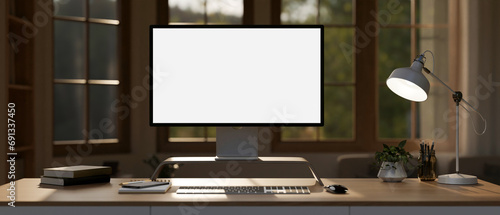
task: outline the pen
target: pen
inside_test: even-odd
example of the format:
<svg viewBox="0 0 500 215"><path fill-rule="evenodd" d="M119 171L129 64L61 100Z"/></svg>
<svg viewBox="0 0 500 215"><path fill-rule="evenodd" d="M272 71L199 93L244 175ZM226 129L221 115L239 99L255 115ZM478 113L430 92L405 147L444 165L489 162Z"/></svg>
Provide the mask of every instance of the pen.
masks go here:
<svg viewBox="0 0 500 215"><path fill-rule="evenodd" d="M427 161L430 161L430 148L428 143L426 146L426 157Z"/></svg>
<svg viewBox="0 0 500 215"><path fill-rule="evenodd" d="M134 181L128 182L123 182L119 184L120 186L130 184L141 183L150 181L152 180L142 180L138 181Z"/></svg>
<svg viewBox="0 0 500 215"><path fill-rule="evenodd" d="M144 180L140 180L127 182L123 182L119 184L121 186L129 184L142 183L147 182L151 182L151 180L150 179L146 179ZM155 181L164 182L170 182L170 180L157 180Z"/></svg>

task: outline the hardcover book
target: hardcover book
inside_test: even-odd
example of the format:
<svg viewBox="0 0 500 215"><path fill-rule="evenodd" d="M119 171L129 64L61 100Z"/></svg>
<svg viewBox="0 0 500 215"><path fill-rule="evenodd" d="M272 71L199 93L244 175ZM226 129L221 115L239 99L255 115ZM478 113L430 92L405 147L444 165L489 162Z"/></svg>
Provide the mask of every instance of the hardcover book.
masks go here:
<svg viewBox="0 0 500 215"><path fill-rule="evenodd" d="M95 175L97 176L92 176L76 178L57 178L53 177L41 176L41 184L45 184L62 186L79 185L83 184L100 183L109 183L110 181L110 176L108 175Z"/></svg>
<svg viewBox="0 0 500 215"><path fill-rule="evenodd" d="M71 166L51 168L45 168L44 171L44 176L48 177L63 178L78 178L91 176L102 175L109 175L113 172L112 171L111 167L103 166L93 166L83 165L80 165L76 166Z"/></svg>

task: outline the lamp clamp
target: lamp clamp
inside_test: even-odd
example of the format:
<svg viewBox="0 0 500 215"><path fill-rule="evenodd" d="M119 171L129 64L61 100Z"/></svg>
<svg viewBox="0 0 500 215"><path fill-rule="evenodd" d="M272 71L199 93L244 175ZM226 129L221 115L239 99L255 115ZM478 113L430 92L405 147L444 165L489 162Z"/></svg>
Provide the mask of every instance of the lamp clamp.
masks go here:
<svg viewBox="0 0 500 215"><path fill-rule="evenodd" d="M432 73L431 72L428 68L424 67L423 66L423 70L428 74Z"/></svg>
<svg viewBox="0 0 500 215"><path fill-rule="evenodd" d="M454 101L456 104L456 106L459 106L459 104L462 99L462 93L459 91L455 91L452 96Z"/></svg>
<svg viewBox="0 0 500 215"><path fill-rule="evenodd" d="M425 55L423 54L421 54L417 56L414 60L414 62L417 61L421 63L423 65L425 65L426 59Z"/></svg>

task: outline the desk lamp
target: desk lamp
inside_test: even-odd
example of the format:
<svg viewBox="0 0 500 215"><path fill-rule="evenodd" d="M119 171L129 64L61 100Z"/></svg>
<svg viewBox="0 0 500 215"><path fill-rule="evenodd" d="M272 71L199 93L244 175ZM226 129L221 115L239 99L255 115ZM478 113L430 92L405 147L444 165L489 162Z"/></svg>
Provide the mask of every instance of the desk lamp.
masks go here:
<svg viewBox="0 0 500 215"><path fill-rule="evenodd" d="M479 114L485 125L484 129L480 134L475 130L474 123L473 126L476 134L480 135L484 134L486 127L486 121L478 111L468 102L463 98L461 92L453 90L433 73L434 71L434 54L428 50L417 56L410 67L395 69L387 79L386 83L390 90L396 94L410 101L421 102L425 101L428 97L430 86L429 82L422 72L422 69L438 81L452 92L452 97L456 105L456 172L452 174L440 175L438 177L438 182L444 184L459 184L463 185L472 184L477 184L477 176L462 174L459 171L459 106L462 106L470 114L469 110L463 106L460 102L463 102L469 106L471 110L472 110ZM425 55L427 53L431 53L433 60L433 72L432 72L424 66L426 60Z"/></svg>

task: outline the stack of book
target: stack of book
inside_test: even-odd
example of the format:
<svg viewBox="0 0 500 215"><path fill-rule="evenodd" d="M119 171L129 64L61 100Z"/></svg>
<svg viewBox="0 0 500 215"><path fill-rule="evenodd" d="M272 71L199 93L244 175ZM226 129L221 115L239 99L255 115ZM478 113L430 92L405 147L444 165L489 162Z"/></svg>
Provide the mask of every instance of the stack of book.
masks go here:
<svg viewBox="0 0 500 215"><path fill-rule="evenodd" d="M111 167L103 166L97 166L80 165L76 166L72 166L51 168L44 168L44 174L41 178L41 184L57 185L61 186L78 185L82 184L99 183L109 183L112 170Z"/></svg>

